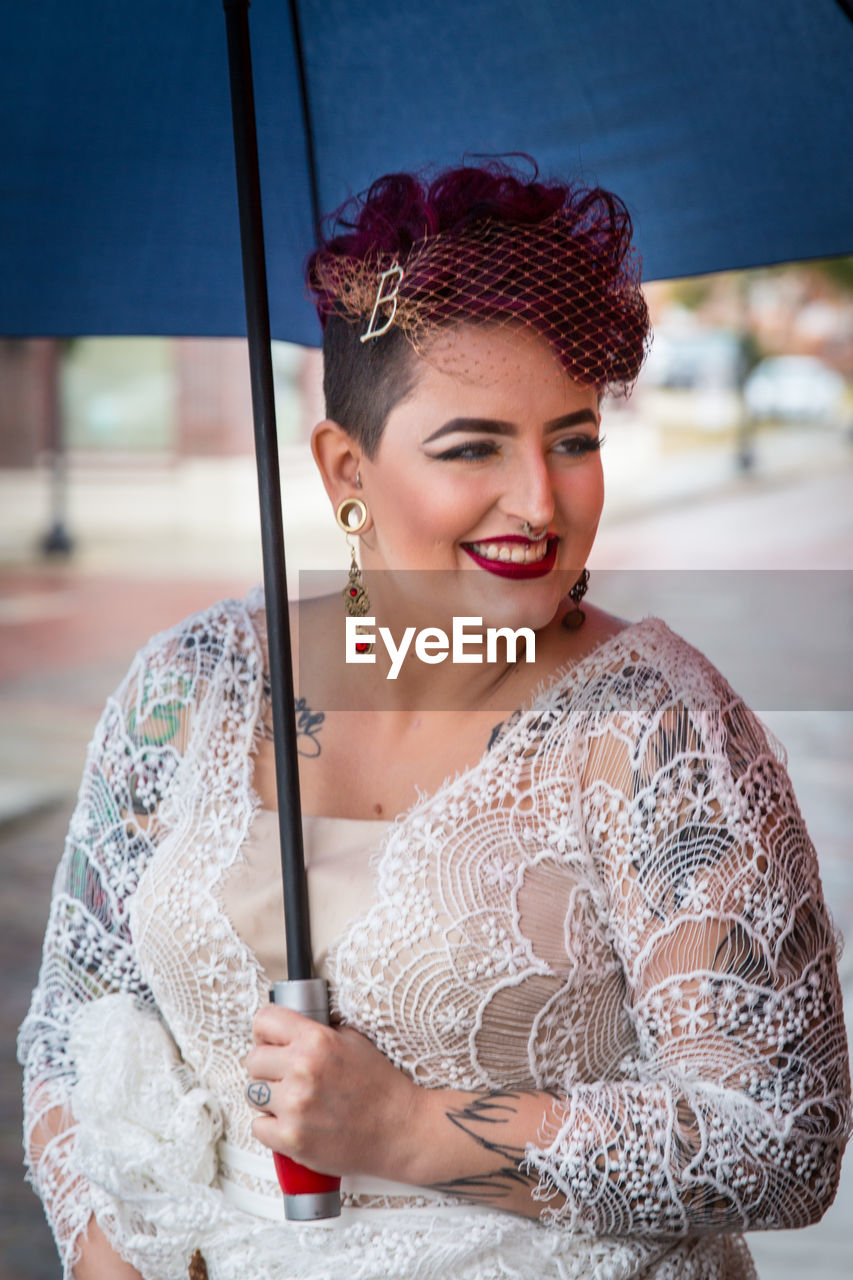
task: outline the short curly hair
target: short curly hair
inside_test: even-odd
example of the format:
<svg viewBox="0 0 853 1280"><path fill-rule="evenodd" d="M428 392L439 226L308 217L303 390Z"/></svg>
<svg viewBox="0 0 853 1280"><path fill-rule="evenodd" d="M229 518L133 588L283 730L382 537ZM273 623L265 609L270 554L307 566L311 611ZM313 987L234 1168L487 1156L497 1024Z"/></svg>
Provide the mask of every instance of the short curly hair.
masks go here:
<svg viewBox="0 0 853 1280"><path fill-rule="evenodd" d="M307 278L324 332L324 385L327 413L357 439L369 457L374 457L389 411L410 392L416 378L412 351L424 352L438 329L461 323L522 323L545 337L572 379L603 390L628 392L639 372L649 345L649 316L639 283L639 262L631 247L632 223L624 202L607 190L540 181L536 167L526 178L501 160L444 170L433 177L402 173L382 176L364 194L347 202L330 218L330 234L308 260ZM379 275L401 267L392 323L380 335L367 338L366 328L377 297Z"/></svg>

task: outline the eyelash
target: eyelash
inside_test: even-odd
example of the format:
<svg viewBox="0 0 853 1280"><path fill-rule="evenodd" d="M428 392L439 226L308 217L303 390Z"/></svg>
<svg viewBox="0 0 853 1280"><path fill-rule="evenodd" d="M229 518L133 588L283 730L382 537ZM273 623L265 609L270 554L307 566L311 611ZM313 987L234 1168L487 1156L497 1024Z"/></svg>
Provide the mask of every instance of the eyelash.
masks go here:
<svg viewBox="0 0 853 1280"><path fill-rule="evenodd" d="M455 446L437 455L432 455L436 460L449 461L476 462L495 455L499 452L499 446L491 440L471 441ZM581 436L564 438L554 449L565 456L576 456L599 451L605 440L604 435L596 437ZM561 445L571 445L569 449L560 448Z"/></svg>

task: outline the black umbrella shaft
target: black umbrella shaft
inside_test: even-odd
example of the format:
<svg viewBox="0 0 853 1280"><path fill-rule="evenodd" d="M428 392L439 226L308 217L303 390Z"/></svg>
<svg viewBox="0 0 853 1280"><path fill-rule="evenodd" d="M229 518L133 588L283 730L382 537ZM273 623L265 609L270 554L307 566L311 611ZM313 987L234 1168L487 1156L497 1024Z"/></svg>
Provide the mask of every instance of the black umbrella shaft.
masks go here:
<svg viewBox="0 0 853 1280"><path fill-rule="evenodd" d="M223 0L226 18L232 106L256 454L258 475L273 722L275 729L275 757L284 895L285 928L289 979L308 979L312 972L308 902L303 849L289 621L281 507L281 496L271 353L269 313L248 16L249 0Z"/></svg>

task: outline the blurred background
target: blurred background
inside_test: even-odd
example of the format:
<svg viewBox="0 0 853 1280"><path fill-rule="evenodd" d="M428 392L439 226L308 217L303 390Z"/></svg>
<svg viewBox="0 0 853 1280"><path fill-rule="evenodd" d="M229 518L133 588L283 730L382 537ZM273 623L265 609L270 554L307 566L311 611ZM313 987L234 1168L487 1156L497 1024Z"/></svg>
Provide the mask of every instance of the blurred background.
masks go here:
<svg viewBox="0 0 853 1280"><path fill-rule="evenodd" d="M0 998L0 1278L52 1280L60 1271L39 1203L21 1180L19 1089L13 1042L36 979L50 888L91 732L105 699L146 637L224 595L242 595L261 578L247 355L242 340L90 339L0 341L0 857L5 881L0 903L0 952L5 980ZM656 328L654 347L633 397L604 406L606 510L592 557L590 598L630 617L658 611L710 654L785 744L797 794L819 854L827 901L842 933L853 934L853 700L850 683L853 525L853 257L650 285L647 290ZM296 593L300 569L347 569L348 554L310 460L307 439L322 410L319 353L274 343L289 586ZM849 1161L838 1198L822 1223L806 1231L749 1237L762 1280L839 1280L850 1275L853 1170ZM744 601L755 603L757 573L784 599L784 625L762 633ZM704 636L700 609L679 619L655 604L661 593L681 596L685 572L718 627ZM849 1020L853 1004L853 965L849 949L841 964ZM752 696L751 679L772 662L771 691Z"/></svg>

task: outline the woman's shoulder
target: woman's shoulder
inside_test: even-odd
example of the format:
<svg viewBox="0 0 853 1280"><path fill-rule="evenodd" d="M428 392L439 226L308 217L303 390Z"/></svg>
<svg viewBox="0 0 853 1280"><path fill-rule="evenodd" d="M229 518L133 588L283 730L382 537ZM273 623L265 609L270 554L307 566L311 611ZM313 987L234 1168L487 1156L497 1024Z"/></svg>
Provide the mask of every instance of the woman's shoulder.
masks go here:
<svg viewBox="0 0 853 1280"><path fill-rule="evenodd" d="M264 596L262 588L256 587L244 599L230 598L220 599L186 616L171 626L151 636L138 651L148 660L173 658L177 663L188 658L194 659L198 653L208 653L217 657L257 646L260 632L265 630Z"/></svg>
<svg viewBox="0 0 853 1280"><path fill-rule="evenodd" d="M592 622L585 647L578 656L558 667L540 689L540 696L568 698L574 708L600 717L628 712L635 717L651 714L655 708L680 704L697 716L715 718L743 701L708 657L660 618L652 615L630 623L600 610L590 610L587 621Z"/></svg>
<svg viewBox="0 0 853 1280"><path fill-rule="evenodd" d="M263 592L257 587L243 600L229 598L216 601L149 638L139 649L118 692L118 700L126 706L135 704L137 716L151 713L152 706L189 707L198 702L204 691L223 677L233 690L263 676L263 647L259 630L263 622Z"/></svg>
<svg viewBox="0 0 853 1280"><path fill-rule="evenodd" d="M580 661L593 674L649 677L653 675L669 681L689 695L693 690L706 692L711 688L731 690L724 676L702 651L668 625L662 618L653 615L631 622L604 613L596 622L596 628L590 635L591 642Z"/></svg>
<svg viewBox="0 0 853 1280"><path fill-rule="evenodd" d="M546 636L544 645L537 641L537 665L540 688L574 682L579 673L594 675L611 672L637 661L665 672L701 662L707 663L707 659L658 617L648 616L636 621L631 621L592 605L585 605L582 625L571 627L567 617L555 619Z"/></svg>
<svg viewBox="0 0 853 1280"><path fill-rule="evenodd" d="M573 675L573 706L583 719L585 732L613 732L636 745L647 741L650 735L665 732L673 737L673 726L680 725L683 733L689 724L689 736L713 754L730 750L735 739L748 741L752 754L770 751L781 760L785 756L780 746L708 656L658 617L649 616L619 628L591 652Z"/></svg>

